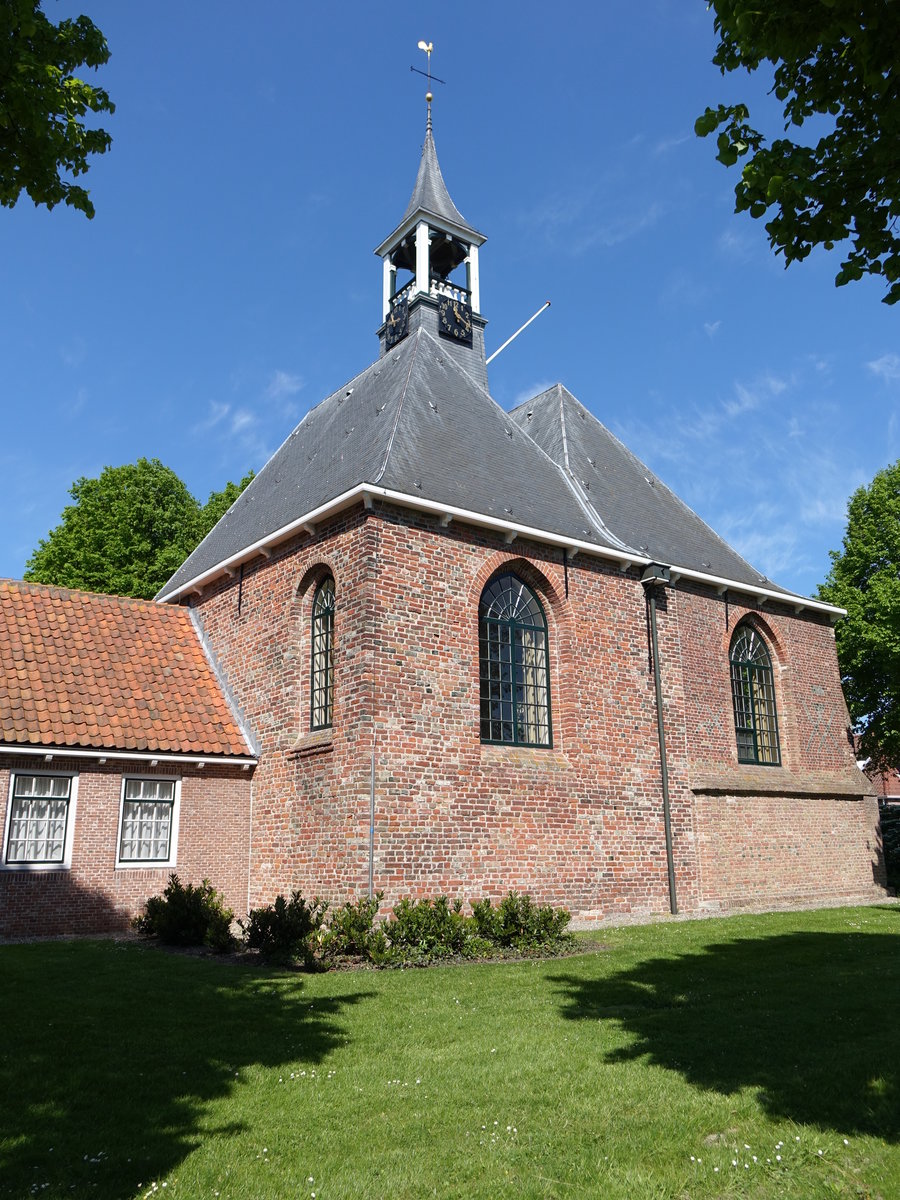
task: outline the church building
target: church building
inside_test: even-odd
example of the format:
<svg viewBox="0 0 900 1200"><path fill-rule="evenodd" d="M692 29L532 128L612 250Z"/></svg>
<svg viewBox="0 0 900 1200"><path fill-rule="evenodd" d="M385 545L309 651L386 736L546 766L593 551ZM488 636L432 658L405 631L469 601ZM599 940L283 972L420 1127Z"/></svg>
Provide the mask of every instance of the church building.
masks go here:
<svg viewBox="0 0 900 1200"><path fill-rule="evenodd" d="M375 250L383 264L378 359L307 414L152 604L16 584L0 589L0 610L13 614L33 652L23 675L4 653L0 691L0 804L6 805L0 878L0 930L117 927L176 870L183 879L210 878L239 915L295 888L336 902L383 890L387 907L402 896L501 897L511 888L570 909L577 923L876 899L884 884L876 799L855 760L836 659L833 626L841 611L771 583L724 542L559 383L508 413L490 397L479 264L485 238L455 207L441 173L433 136L429 98L426 134L413 194L399 222ZM144 639L144 678L124 670L118 690L97 679L97 643L126 647L129 638ZM87 648L73 684L62 652L49 673L42 665L53 610ZM84 712L73 722L72 706L40 725L67 685L77 692ZM33 701L40 671L45 708Z"/></svg>

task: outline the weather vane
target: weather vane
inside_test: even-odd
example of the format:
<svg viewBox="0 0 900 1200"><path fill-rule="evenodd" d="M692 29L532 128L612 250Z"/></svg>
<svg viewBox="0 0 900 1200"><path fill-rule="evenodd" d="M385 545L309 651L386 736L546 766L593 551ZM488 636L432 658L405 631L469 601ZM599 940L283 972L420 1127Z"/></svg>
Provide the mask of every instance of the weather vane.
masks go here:
<svg viewBox="0 0 900 1200"><path fill-rule="evenodd" d="M427 77L428 81L428 89L427 98L430 105L431 100L431 86L432 82L438 82L443 84L447 82L431 74L430 61L433 50L433 43L420 40L418 43L418 48L427 54L427 71L424 72L413 66L409 67L411 71Z"/></svg>

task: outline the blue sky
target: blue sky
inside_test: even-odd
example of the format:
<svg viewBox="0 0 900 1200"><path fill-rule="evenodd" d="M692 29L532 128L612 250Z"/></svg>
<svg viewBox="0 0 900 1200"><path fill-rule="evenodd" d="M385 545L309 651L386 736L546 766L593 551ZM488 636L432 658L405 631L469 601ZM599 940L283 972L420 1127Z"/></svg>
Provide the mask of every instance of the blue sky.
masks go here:
<svg viewBox="0 0 900 1200"><path fill-rule="evenodd" d="M59 518L73 480L147 455L170 465L200 498L266 461L304 412L376 358L382 267L372 251L405 211L417 169L426 118L419 38L434 42L435 140L450 194L468 221L489 237L481 253L482 303L489 354L545 301L553 304L490 368L491 393L507 408L560 380L711 525L774 581L809 594L829 569L828 549L840 547L849 493L900 455L900 311L883 305L876 281L834 288L837 254L820 253L786 271L768 248L762 223L733 213L734 173L714 162L714 144L694 137L693 122L706 105L741 97L762 122L772 112L766 77L723 78L710 63L716 40L704 0L647 0L642 4L418 2L315 4L277 0L44 1L52 19L85 11L106 33L113 57L96 77L116 101L112 148L85 177L98 213L92 222L65 208L0 210L3 519L0 528L0 576L21 577L28 555Z"/></svg>

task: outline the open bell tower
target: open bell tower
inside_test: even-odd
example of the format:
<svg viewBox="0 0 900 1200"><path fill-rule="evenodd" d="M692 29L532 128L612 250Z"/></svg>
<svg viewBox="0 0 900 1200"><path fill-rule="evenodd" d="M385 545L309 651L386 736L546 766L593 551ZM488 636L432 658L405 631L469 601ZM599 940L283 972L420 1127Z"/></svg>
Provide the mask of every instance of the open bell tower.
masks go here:
<svg viewBox="0 0 900 1200"><path fill-rule="evenodd" d="M426 94L427 111L426 132L417 177L407 209L394 231L374 250L383 260L382 324L378 331L382 355L420 326L441 338L466 370L483 386L487 386L484 346L485 319L481 316L479 250L487 238L467 223L451 199L438 162L432 128L432 94L430 90ZM419 43L428 54L430 67L431 44Z"/></svg>

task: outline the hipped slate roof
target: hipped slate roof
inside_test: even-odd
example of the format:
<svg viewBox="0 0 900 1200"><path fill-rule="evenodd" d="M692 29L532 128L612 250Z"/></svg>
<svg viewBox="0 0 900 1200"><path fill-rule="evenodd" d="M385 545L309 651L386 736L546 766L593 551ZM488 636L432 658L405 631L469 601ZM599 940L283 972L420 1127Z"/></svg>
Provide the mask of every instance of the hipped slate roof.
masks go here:
<svg viewBox="0 0 900 1200"><path fill-rule="evenodd" d="M366 483L408 495L604 547L622 549L622 544L605 529L601 518L579 499L562 470L456 361L440 340L421 327L385 356L311 410L161 592L164 597L247 548L357 486Z"/></svg>
<svg viewBox="0 0 900 1200"><path fill-rule="evenodd" d="M565 471L569 483L615 535L642 555L660 563L690 568L707 574L752 585L762 583L768 590L784 590L767 580L728 545L637 458L560 383L510 412L510 417Z"/></svg>
<svg viewBox="0 0 900 1200"><path fill-rule="evenodd" d="M188 609L141 601L0 579L0 745L91 749L248 758L253 753L208 661Z"/></svg>

